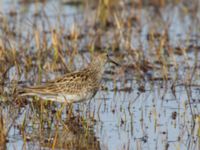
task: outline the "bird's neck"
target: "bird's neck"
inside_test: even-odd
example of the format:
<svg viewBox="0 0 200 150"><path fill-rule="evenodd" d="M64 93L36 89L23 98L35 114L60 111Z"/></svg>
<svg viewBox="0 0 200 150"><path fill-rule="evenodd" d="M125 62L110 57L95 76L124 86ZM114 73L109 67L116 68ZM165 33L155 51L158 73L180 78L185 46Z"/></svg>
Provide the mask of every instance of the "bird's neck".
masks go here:
<svg viewBox="0 0 200 150"><path fill-rule="evenodd" d="M101 79L103 74L105 70L104 65L103 67L101 63L98 64L90 63L86 69L93 74L94 74L94 75L97 79Z"/></svg>

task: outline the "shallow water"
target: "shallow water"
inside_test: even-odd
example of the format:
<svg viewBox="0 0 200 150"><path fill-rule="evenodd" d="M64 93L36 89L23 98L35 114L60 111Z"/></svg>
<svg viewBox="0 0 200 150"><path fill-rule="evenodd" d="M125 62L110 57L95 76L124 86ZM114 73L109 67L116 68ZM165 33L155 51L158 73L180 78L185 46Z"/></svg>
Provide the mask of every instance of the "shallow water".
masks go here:
<svg viewBox="0 0 200 150"><path fill-rule="evenodd" d="M132 21L131 34L130 53L126 52L126 35L128 31L125 27L113 28L112 27L102 32L101 46L110 48L116 35L119 39L116 54L121 53L125 55L122 61L123 67L115 67L113 75L106 73L102 84L109 90L100 90L92 100L88 102L73 105L73 111L75 114L71 121L68 116L68 108L62 109L60 117L56 112L63 106L57 103L50 105L44 106L37 103L37 102L18 107L12 104L2 102L1 107L1 119L6 120L4 124L7 129L11 125L5 146L8 149L20 149L24 148L31 149L46 149L50 148L61 149L107 149L111 150L122 149L199 149L199 131L200 127L199 114L199 99L200 95L199 82L199 42L200 32L198 24L199 19L198 12L192 13L188 6L183 3L175 4L170 3L165 6L160 8L155 8L152 6L145 6L140 10L135 9L135 14L140 16L140 23ZM49 39L47 45L51 43L52 30L60 31L59 36L63 43L62 48L66 57L65 60L69 65L71 57L67 55L68 49L76 49L82 52L85 59L78 55L72 62L72 66L69 70L77 70L84 66L89 60L85 52L88 48L89 43L93 42L98 46L94 41L96 38L96 30L92 26L95 16L94 9L83 6L64 5L59 1L48 0L45 4L39 3L29 3L25 5L16 1L8 1L2 0L1 11L3 15L9 18L10 11L17 11L19 21L17 22L15 31L22 34L22 43L27 44L26 37L30 37L29 43L32 50L28 49L27 53L31 56L31 52L38 52L37 42L32 35L34 24L36 22L36 28L42 38L45 30L47 39ZM131 65L137 61L139 56L130 57L131 52L140 51L154 67L141 73L144 79L140 80L137 69L127 69L125 66ZM169 80L163 80L164 67L160 63L156 63L158 50L156 50L163 39L169 42L162 49L164 63L170 65L168 73ZM28 73L22 73L19 79L27 84L31 84L37 81L39 75L35 75L38 69L34 69ZM41 81L44 81L55 78L55 76L63 74L63 72L48 70L46 72L42 70ZM8 77L7 82L17 80L17 68L14 67L8 71ZM68 36L70 32L78 30L82 38L73 40L65 39L64 36ZM21 37L8 37L13 47L20 51L21 44L17 41ZM129 5L122 10L121 14L125 17L129 15ZM12 16L9 23L12 28L14 22ZM11 87L5 86L3 91L9 91ZM46 58L50 59L52 54L50 51ZM5 98L4 93L0 98L3 102ZM35 12L39 12L40 15L34 17ZM111 70L112 66L108 65L107 71ZM52 65L51 60L45 66ZM195 65L197 69L192 73ZM1 31L1 37L5 36ZM181 47L186 51L179 50ZM191 83L189 79L193 76ZM171 54L170 49L174 48ZM37 59L34 64L38 64ZM177 54L172 53L176 50ZM155 36L151 38L151 34Z"/></svg>

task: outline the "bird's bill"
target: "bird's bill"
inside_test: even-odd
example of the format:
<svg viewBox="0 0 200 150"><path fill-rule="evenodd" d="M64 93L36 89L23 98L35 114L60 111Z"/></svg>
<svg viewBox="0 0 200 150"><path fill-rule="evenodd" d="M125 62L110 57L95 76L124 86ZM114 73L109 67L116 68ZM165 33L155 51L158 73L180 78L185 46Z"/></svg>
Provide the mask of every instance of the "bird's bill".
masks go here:
<svg viewBox="0 0 200 150"><path fill-rule="evenodd" d="M120 64L113 60L109 57L108 58L108 62L115 64L117 66L122 66Z"/></svg>

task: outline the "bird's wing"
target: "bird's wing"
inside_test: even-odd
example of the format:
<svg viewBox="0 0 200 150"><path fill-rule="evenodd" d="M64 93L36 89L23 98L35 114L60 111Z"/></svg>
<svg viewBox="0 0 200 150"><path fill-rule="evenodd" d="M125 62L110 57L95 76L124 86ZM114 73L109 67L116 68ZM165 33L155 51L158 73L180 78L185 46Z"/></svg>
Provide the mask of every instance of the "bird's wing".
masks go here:
<svg viewBox="0 0 200 150"><path fill-rule="evenodd" d="M47 94L51 94L68 93L77 93L84 89L87 86L92 86L95 88L96 88L94 84L96 83L91 82L90 77L90 75L86 72L73 72L75 73L71 73L64 75L64 76L51 81L46 83L42 85L36 86L27 87L23 89L25 91L22 93L30 93Z"/></svg>

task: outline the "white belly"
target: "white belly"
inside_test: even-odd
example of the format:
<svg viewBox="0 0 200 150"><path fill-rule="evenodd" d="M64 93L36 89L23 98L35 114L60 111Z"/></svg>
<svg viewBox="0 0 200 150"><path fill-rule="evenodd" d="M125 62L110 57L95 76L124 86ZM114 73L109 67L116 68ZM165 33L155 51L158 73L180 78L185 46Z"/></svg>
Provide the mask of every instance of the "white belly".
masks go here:
<svg viewBox="0 0 200 150"><path fill-rule="evenodd" d="M93 95L93 92L85 92L87 93L75 94L59 94L55 95L41 94L32 93L22 94L25 96L29 95L30 96L37 96L42 99L44 100L48 100L53 101L64 103L71 103L78 102L86 100L91 99Z"/></svg>

